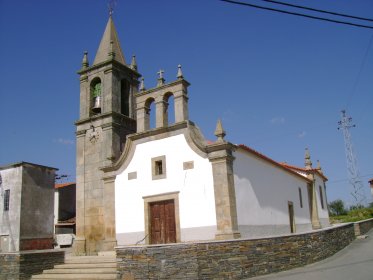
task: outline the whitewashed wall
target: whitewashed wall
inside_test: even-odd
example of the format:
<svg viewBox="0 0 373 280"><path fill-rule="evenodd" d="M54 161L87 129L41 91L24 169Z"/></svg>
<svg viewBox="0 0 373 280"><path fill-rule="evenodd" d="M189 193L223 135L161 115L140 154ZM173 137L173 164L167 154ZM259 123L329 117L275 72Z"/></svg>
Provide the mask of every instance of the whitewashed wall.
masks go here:
<svg viewBox="0 0 373 280"><path fill-rule="evenodd" d="M10 167L9 169L1 170L2 182L2 187L0 190L2 194L0 197L0 236L6 237L9 244L9 248L2 248L4 252L11 251L15 251L19 250L20 236L21 208L22 180L22 166L16 167ZM10 190L9 211L4 211L4 199L3 195L6 190Z"/></svg>
<svg viewBox="0 0 373 280"><path fill-rule="evenodd" d="M172 192L179 191L179 208L181 235L181 241L212 239L215 237L216 223L212 168L208 159L200 156L191 149L183 134L152 141L132 146L135 150L133 158L125 170L116 177L115 188L116 229L118 245L124 245L133 244L144 238L145 227L144 218L144 196L155 195ZM166 179L152 180L151 158L166 155L166 169L167 175ZM194 161L194 169L183 170L183 164L187 161ZM127 175L132 172L137 172L137 179L129 180Z"/></svg>
<svg viewBox="0 0 373 280"><path fill-rule="evenodd" d="M239 148L234 154L235 158L234 165L234 172L235 188L237 200L238 222L242 237L253 237L275 235L279 234L290 233L290 229L288 205L289 201L293 202L296 227L296 232L306 231L312 229L310 218L307 185L306 181L278 167ZM302 194L303 207L301 209L298 188L301 188Z"/></svg>

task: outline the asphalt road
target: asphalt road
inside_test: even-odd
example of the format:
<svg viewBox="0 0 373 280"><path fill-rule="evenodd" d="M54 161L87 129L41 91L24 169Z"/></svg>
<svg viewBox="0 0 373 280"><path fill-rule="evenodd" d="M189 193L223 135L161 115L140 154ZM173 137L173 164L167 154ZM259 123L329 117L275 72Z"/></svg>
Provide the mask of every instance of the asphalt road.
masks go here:
<svg viewBox="0 0 373 280"><path fill-rule="evenodd" d="M373 230L367 233L367 238L363 239L357 239L348 246L331 257L327 259L304 267L278 273L258 277L250 278L250 280L271 280L275 279L288 280L373 280Z"/></svg>

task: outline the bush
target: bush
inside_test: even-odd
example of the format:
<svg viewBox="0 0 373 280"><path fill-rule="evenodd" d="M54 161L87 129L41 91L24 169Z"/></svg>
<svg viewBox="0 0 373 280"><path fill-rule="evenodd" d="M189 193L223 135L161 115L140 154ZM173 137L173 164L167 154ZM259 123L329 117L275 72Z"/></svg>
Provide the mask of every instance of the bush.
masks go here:
<svg viewBox="0 0 373 280"><path fill-rule="evenodd" d="M345 215L347 214L347 210L345 208L344 203L342 200L338 199L333 201L328 204L329 212L331 216L338 216Z"/></svg>

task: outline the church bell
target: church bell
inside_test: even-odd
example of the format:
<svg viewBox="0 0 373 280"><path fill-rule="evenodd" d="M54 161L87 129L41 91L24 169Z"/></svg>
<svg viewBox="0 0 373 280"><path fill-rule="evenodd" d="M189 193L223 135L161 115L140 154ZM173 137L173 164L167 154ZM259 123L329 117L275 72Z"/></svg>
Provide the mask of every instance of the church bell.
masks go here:
<svg viewBox="0 0 373 280"><path fill-rule="evenodd" d="M96 113L101 113L101 100L100 96L96 96L98 97L95 97L94 102L94 104L92 108L92 112L98 114Z"/></svg>

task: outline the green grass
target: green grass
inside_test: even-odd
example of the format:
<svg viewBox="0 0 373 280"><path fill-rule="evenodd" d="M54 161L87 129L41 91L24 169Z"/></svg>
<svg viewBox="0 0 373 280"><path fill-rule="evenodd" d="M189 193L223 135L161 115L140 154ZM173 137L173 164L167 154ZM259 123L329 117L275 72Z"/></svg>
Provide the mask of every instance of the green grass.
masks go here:
<svg viewBox="0 0 373 280"><path fill-rule="evenodd" d="M364 208L362 209L358 209L350 211L345 215L337 216L330 216L330 219L331 223L338 223L355 222L368 219L373 218L373 208Z"/></svg>

